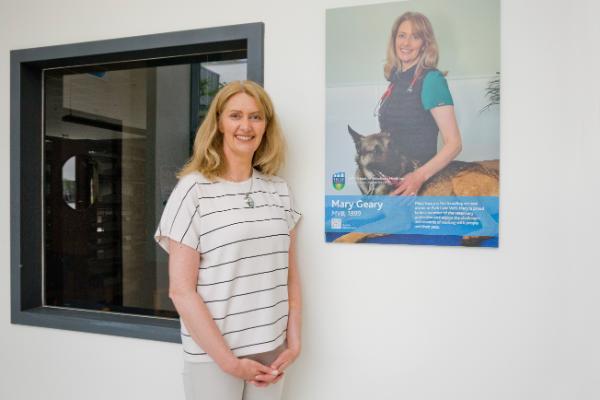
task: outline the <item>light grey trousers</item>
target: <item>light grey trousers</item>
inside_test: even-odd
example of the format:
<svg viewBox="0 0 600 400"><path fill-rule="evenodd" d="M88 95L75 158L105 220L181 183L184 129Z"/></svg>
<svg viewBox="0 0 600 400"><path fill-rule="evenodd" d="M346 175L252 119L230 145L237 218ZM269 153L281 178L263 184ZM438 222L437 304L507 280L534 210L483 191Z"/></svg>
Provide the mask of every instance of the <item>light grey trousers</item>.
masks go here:
<svg viewBox="0 0 600 400"><path fill-rule="evenodd" d="M210 362L195 363L184 361L183 374L184 389L186 400L280 400L281 398L285 376L275 384L270 385L266 387L257 387L222 371L216 363ZM283 345L274 350L269 352L246 356L244 358L252 359L268 366L274 361L281 351L285 349L285 343Z"/></svg>

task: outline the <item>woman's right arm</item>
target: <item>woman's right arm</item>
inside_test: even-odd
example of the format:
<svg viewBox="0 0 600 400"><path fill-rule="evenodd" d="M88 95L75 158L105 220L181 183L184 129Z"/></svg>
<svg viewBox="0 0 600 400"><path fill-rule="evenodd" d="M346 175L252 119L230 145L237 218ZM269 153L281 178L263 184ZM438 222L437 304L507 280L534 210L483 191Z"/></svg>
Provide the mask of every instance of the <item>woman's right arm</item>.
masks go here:
<svg viewBox="0 0 600 400"><path fill-rule="evenodd" d="M274 380L278 372L253 360L236 357L229 348L203 300L196 290L200 259L200 254L192 248L169 239L169 296L173 302L177 311L184 322L193 340L206 351L209 356L215 361L224 372L245 380L254 380L269 383Z"/></svg>

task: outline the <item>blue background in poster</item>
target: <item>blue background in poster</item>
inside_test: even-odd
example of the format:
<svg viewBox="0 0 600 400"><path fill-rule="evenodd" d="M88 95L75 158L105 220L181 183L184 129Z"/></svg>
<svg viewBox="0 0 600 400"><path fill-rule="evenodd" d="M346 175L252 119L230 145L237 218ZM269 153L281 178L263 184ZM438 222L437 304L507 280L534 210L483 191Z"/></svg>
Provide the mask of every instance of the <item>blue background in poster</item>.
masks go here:
<svg viewBox="0 0 600 400"><path fill-rule="evenodd" d="M341 233L354 232L400 234L429 235L487 236L498 237L499 205L498 197L457 197L453 196L445 197L421 196L361 196L357 195L341 196L328 195L326 199L326 207L325 220L327 233Z"/></svg>

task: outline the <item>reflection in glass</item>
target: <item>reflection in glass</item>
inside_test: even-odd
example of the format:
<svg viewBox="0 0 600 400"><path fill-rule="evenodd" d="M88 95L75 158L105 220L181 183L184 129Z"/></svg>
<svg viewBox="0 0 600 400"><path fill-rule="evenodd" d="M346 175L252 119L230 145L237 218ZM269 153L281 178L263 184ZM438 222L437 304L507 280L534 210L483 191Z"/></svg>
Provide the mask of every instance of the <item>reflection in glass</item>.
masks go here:
<svg viewBox="0 0 600 400"><path fill-rule="evenodd" d="M155 244L152 236L167 199L176 182L175 173L189 157L194 134L216 92L226 81L246 79L245 50L237 52L199 56L194 63L161 62L160 66L146 65L98 65L73 69L57 69L45 71L44 77L45 229L45 305L171 317L178 316L168 296L167 254Z"/></svg>
<svg viewBox="0 0 600 400"><path fill-rule="evenodd" d="M97 180L97 171L94 163L90 157L82 156L72 156L63 164L62 171L62 182L63 198L66 204L74 210L81 210L89 207L94 203L95 195L95 189L98 185Z"/></svg>

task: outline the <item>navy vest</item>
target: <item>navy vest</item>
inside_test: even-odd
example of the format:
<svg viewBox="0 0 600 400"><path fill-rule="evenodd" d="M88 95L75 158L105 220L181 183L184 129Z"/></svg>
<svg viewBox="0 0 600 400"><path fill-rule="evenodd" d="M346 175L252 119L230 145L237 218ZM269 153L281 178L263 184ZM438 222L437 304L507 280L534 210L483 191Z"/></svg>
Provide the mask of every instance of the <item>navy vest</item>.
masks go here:
<svg viewBox="0 0 600 400"><path fill-rule="evenodd" d="M429 70L424 71L423 76L416 81L409 91L416 67L414 66L404 72L394 71L390 80L394 85L391 94L383 101L379 110L379 120L381 132L390 132L393 144L400 153L423 164L430 160L437 152L437 138L439 129L429 110L423 108L421 97L423 79Z"/></svg>

